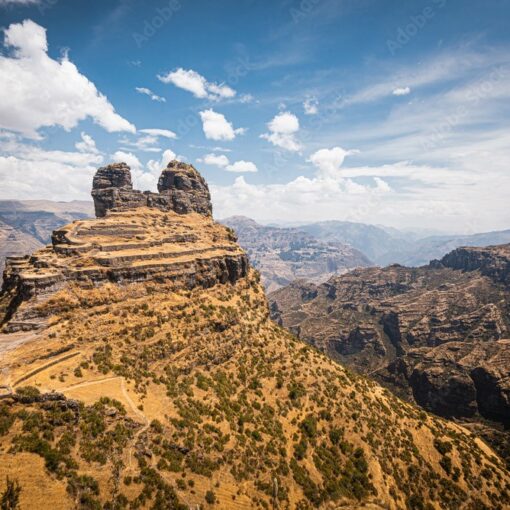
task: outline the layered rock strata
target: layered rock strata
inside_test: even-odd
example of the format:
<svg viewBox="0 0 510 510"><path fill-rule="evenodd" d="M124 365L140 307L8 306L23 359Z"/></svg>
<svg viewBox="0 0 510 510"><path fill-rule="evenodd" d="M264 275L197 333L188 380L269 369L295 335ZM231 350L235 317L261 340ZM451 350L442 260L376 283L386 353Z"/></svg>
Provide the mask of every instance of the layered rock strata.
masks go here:
<svg viewBox="0 0 510 510"><path fill-rule="evenodd" d="M0 318L6 331L27 330L38 327L44 318L43 306L34 307L29 303L35 299L40 305L49 299L53 293L71 284L87 287L97 286L109 282L125 284L155 280L171 284L176 288L211 287L218 283L233 283L247 274L248 266L247 258L230 230L212 221L208 190L204 180L193 167L172 161L161 175L159 186L161 193L154 201L139 201L150 196L132 190L129 168L121 163L99 169L94 179L92 191L99 219L81 220L54 231L51 244L30 256L8 258L4 275L4 283L0 300Z"/></svg>
<svg viewBox="0 0 510 510"><path fill-rule="evenodd" d="M510 424L510 389L507 382L510 377L508 365L510 329L510 296L509 282L510 244L485 248L460 248L422 268L408 268L396 265L385 268L362 269L334 278L319 286L303 282L297 282L270 295L272 315L278 322L331 356L386 385L397 394L443 416L467 419L479 417L497 421L505 425Z"/></svg>
<svg viewBox="0 0 510 510"><path fill-rule="evenodd" d="M184 214L195 212L205 215L212 215L212 208L211 199L207 183L194 167L185 163L173 160L161 174L158 184L158 193L134 190L129 167L124 163L116 163L100 168L97 172L93 180L92 196L94 200L95 211L97 217L104 217L110 211L122 211L134 209L140 207L150 207L157 208L163 211L173 211L179 214Z"/></svg>

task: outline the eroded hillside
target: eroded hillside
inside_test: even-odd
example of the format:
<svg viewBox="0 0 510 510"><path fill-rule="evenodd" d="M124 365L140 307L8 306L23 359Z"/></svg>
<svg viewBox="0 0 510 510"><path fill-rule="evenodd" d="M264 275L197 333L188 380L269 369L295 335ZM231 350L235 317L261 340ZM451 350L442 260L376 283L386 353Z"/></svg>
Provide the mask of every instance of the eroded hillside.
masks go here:
<svg viewBox="0 0 510 510"><path fill-rule="evenodd" d="M394 397L380 386L347 370L273 323L257 273L242 263L244 255L225 227L215 224L209 214L184 213L142 205L133 209L123 204L100 219L76 223L55 233L53 246L24 261L13 261L2 298L4 305L4 333L0 339L3 397L0 401L0 480L16 479L22 488L20 508L188 508L195 505L205 508L356 508L364 504L377 508L503 508L510 504L510 476L503 463L484 443L459 426L434 417ZM188 195L186 167L172 186ZM43 284L48 273L59 278Z"/></svg>
<svg viewBox="0 0 510 510"><path fill-rule="evenodd" d="M383 383L400 396L442 416L478 422L487 419L506 427L510 423L508 351L510 319L509 281L510 267L510 245L502 245L486 248L459 248L442 259L422 268L407 268L395 265L383 269L375 268L354 271L319 286L298 282L270 296L273 318L332 357ZM507 435L489 431L489 435L496 434L496 444L509 456L509 441Z"/></svg>

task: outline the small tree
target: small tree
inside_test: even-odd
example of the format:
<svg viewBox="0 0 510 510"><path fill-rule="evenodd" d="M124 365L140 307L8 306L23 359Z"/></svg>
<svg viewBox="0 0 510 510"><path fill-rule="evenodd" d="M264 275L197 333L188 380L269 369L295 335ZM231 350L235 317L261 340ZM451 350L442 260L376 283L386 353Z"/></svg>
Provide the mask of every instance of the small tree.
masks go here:
<svg viewBox="0 0 510 510"><path fill-rule="evenodd" d="M22 490L17 480L10 480L8 476L6 479L6 489L2 494L0 500L0 510L14 510L19 508L19 497Z"/></svg>

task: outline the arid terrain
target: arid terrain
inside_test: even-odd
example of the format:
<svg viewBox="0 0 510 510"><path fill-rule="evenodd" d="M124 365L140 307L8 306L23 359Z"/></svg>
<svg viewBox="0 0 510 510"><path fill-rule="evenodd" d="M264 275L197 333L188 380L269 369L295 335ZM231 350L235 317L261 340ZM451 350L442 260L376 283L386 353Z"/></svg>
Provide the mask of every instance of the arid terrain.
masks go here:
<svg viewBox="0 0 510 510"><path fill-rule="evenodd" d="M0 435L0 479L13 478L21 485L20 508L69 508L309 508L506 508L510 503L510 474L502 460L482 441L463 427L433 416L399 399L371 380L350 371L272 322L257 272L250 268L231 231L211 219L207 186L192 166L171 162L150 205L132 189L128 167L118 165L100 169L94 188L101 219L78 221L54 232L52 245L27 258L8 261L2 300Z"/></svg>
<svg viewBox="0 0 510 510"><path fill-rule="evenodd" d="M498 431L510 424L508 351L510 334L510 301L509 296L510 244L484 248L458 248L441 259L421 268L410 268L394 265L383 269L377 268L357 270L318 286L302 282L297 282L270 295L272 317L303 339L355 370L379 381L401 397L439 415L485 425L488 419ZM507 457L510 451L508 437L488 430Z"/></svg>

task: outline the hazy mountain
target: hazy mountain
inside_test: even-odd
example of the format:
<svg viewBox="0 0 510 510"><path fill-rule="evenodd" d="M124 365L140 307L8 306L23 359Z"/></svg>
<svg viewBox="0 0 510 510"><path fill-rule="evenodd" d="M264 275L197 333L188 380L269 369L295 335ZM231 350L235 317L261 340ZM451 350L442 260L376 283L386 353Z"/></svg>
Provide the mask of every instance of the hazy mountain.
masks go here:
<svg viewBox="0 0 510 510"><path fill-rule="evenodd" d="M347 243L365 254L376 264L382 266L397 263L408 266L418 266L427 264L431 259L439 259L452 250L462 246L487 246L501 244L510 242L510 230L499 231L469 235L445 235L425 236L419 232L402 231L392 228L350 222L332 221L328 221L304 225L298 228L323 241Z"/></svg>
<svg viewBox="0 0 510 510"><path fill-rule="evenodd" d="M266 290L271 291L286 285L296 279L301 278L319 283L325 281L334 274L340 274L354 267L364 267L372 265L371 261L360 251L345 243L319 240L300 229L291 227L285 228L261 225L248 218L240 216L236 216L222 220L224 224L234 229L241 245L247 252L251 262L261 273L262 279Z"/></svg>

